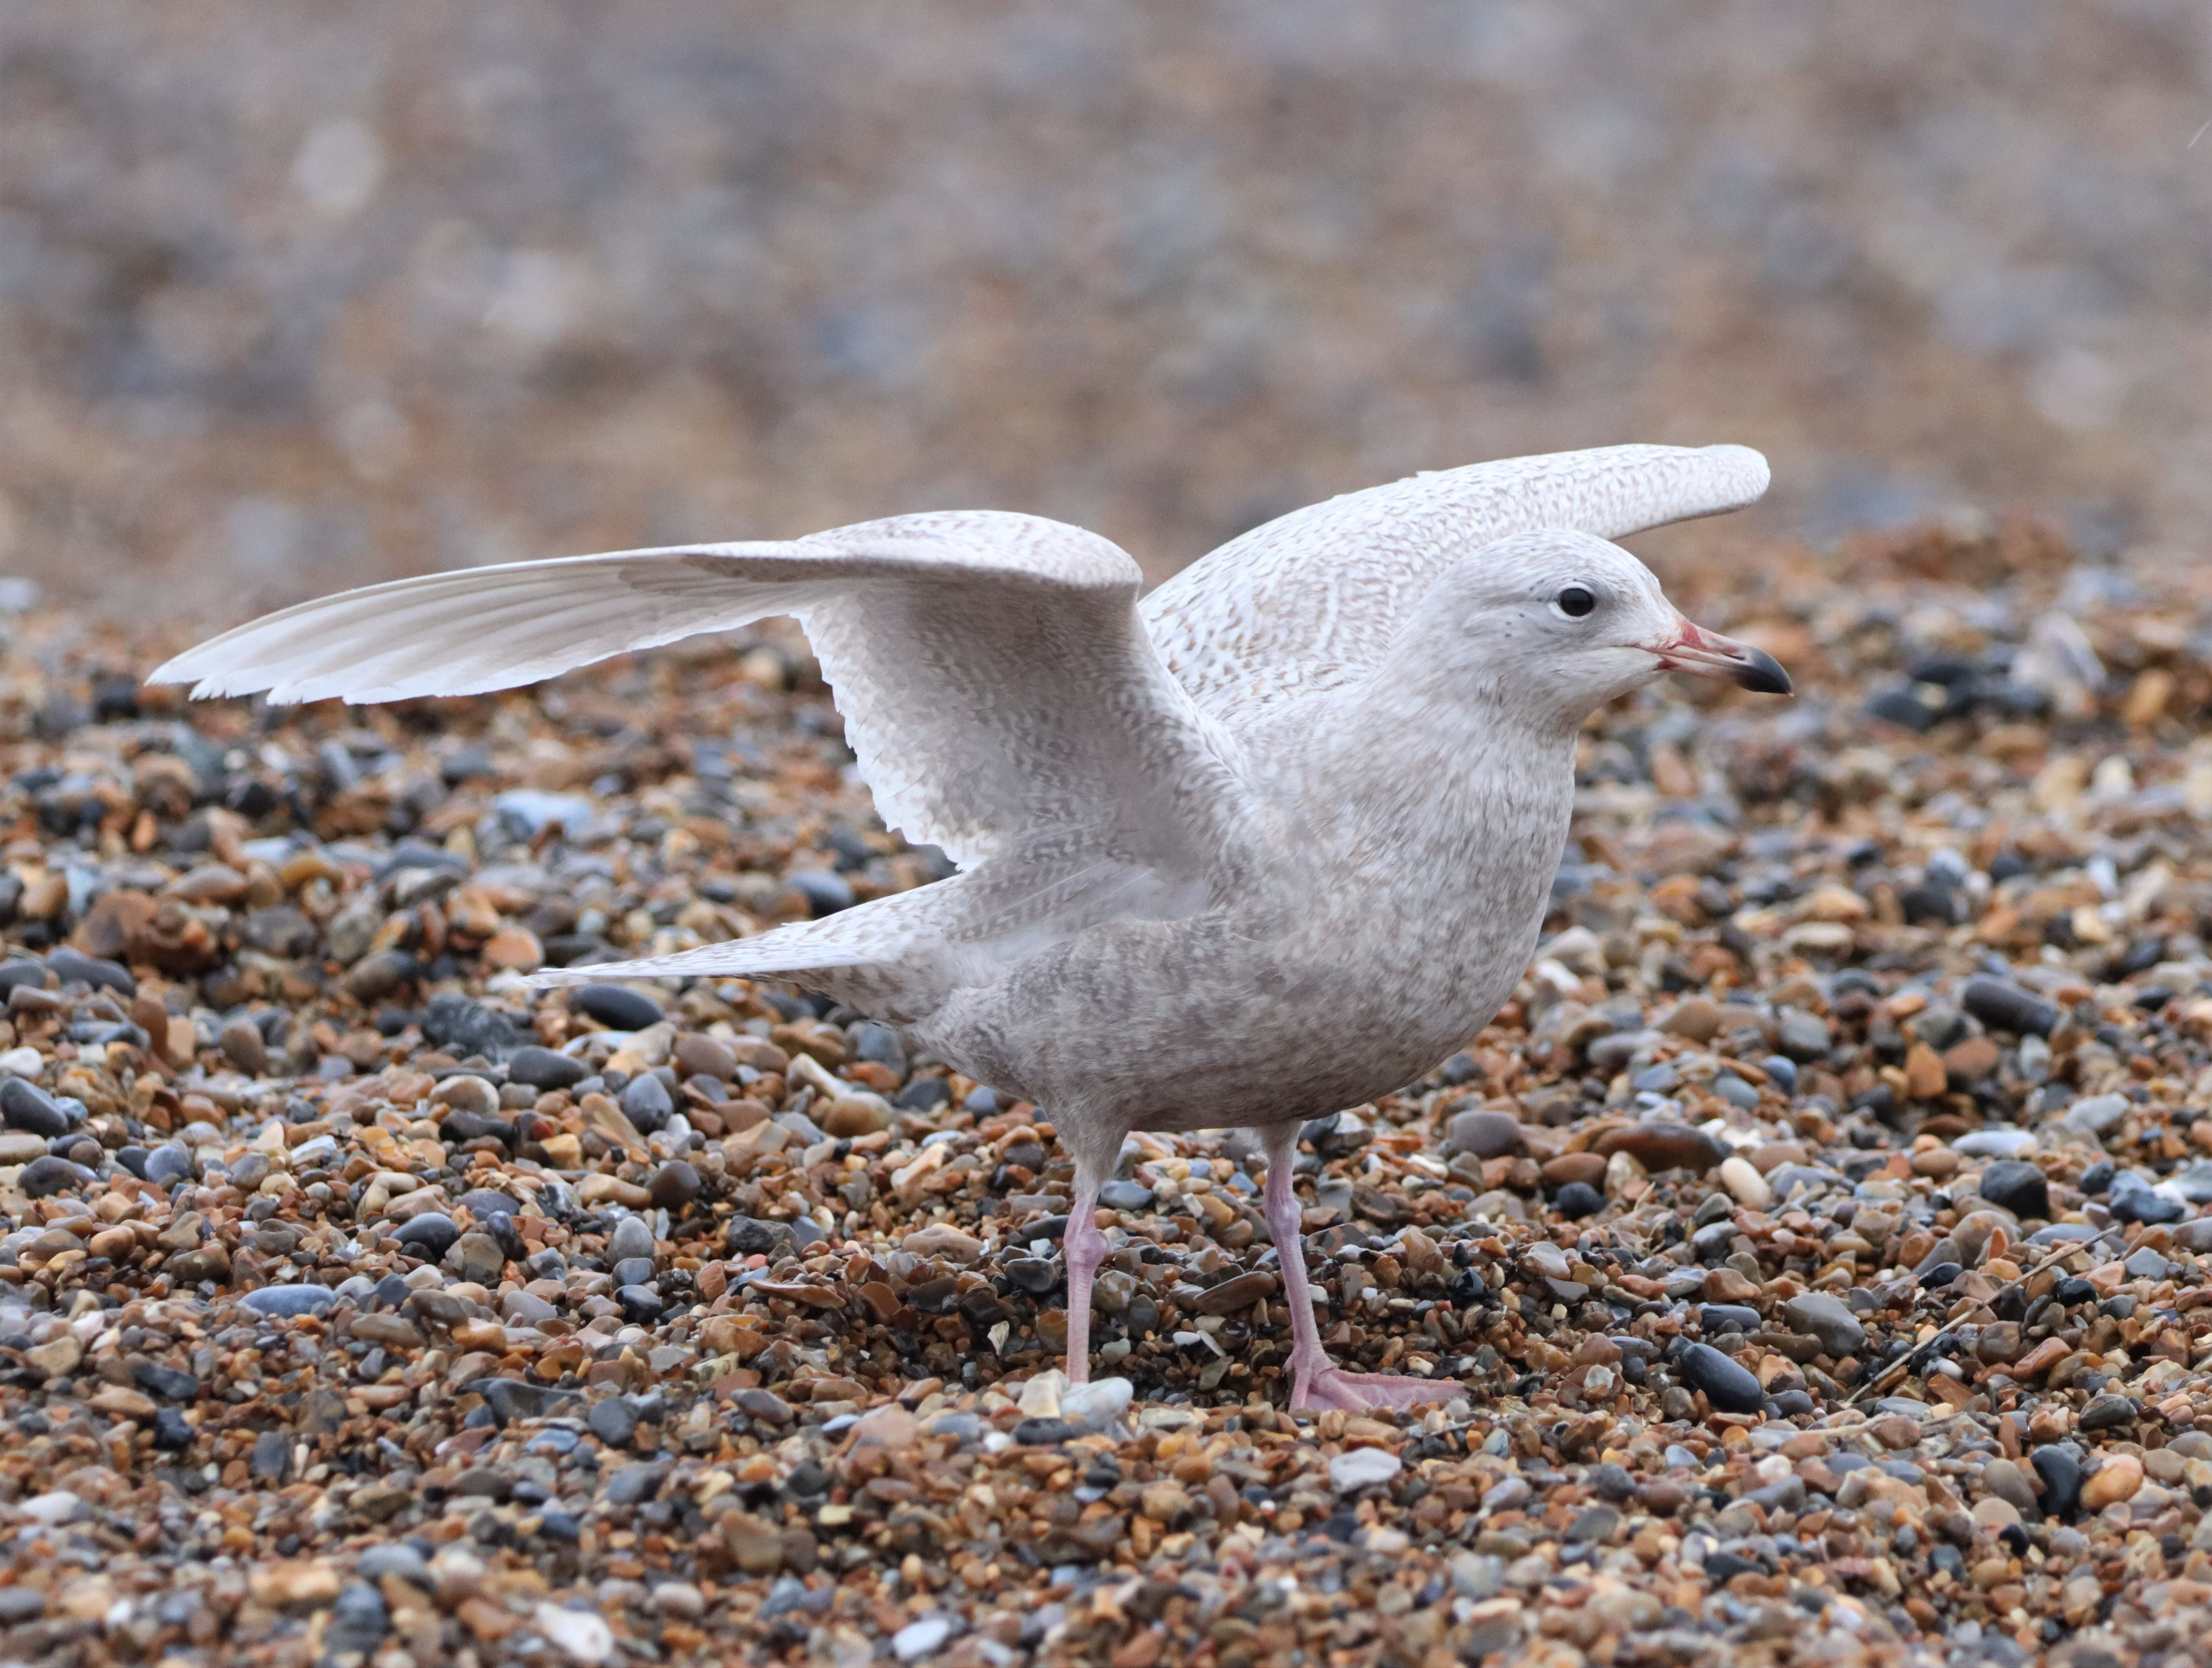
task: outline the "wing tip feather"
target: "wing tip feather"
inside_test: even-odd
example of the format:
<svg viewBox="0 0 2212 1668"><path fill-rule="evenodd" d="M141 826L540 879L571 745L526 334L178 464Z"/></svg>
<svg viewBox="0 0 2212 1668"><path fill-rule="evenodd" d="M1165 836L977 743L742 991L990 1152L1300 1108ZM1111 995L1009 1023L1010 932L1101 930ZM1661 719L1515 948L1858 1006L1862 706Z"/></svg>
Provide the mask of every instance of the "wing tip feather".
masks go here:
<svg viewBox="0 0 2212 1668"><path fill-rule="evenodd" d="M1771 467L1764 454L1751 447L1732 443L1720 443L1699 448L1700 454L1723 466L1725 489L1730 493L1729 508L1743 508L1759 500L1771 484Z"/></svg>

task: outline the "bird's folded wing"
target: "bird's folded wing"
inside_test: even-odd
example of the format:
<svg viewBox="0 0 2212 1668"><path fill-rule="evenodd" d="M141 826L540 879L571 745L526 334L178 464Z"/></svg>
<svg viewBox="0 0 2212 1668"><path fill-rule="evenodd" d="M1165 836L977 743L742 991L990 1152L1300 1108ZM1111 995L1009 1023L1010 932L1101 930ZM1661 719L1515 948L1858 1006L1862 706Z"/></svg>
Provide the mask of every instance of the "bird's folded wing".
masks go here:
<svg viewBox="0 0 2212 1668"><path fill-rule="evenodd" d="M1748 447L1632 445L1502 460L1418 476L1302 508L1240 535L1160 586L1139 608L1170 669L1206 712L1234 721L1289 699L1358 679L1378 666L1397 629L1443 569L1458 556L1516 532L1549 528L1573 529L1610 539L1670 522L1737 508L1758 500L1769 483L1765 460Z"/></svg>
<svg viewBox="0 0 2212 1668"><path fill-rule="evenodd" d="M1017 842L1066 843L1182 876L1206 867L1236 778L1229 743L1169 674L1133 612L1140 571L1125 551L1083 530L1025 515L975 513L899 517L793 541L690 546L468 569L377 586L288 609L212 639L159 667L152 681L193 683L198 696L266 692L273 701L372 701L474 693L524 685L613 654L784 614L798 617L818 654L860 764L887 824L969 866Z"/></svg>

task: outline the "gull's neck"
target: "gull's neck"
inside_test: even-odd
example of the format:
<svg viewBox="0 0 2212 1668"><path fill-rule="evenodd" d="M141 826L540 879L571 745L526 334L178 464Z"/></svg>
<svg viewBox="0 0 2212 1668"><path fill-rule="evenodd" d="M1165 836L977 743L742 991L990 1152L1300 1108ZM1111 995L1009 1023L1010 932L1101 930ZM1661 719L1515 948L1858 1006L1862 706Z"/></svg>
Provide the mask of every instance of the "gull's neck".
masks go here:
<svg viewBox="0 0 2212 1668"><path fill-rule="evenodd" d="M1410 862L1504 879L1522 869L1539 870L1547 884L1563 845L1571 810L1576 726L1540 710L1501 679L1449 682L1433 671L1392 667L1349 688L1300 703L1251 738L1264 782L1285 791L1277 803L1294 807L1313 839L1338 861L1377 861L1394 865L1401 881Z"/></svg>

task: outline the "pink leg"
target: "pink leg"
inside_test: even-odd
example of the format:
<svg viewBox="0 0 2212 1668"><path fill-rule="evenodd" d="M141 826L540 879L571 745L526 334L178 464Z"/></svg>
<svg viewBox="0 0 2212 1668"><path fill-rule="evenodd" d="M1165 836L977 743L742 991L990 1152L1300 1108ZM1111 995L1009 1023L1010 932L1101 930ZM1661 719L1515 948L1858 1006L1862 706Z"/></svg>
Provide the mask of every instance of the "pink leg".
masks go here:
<svg viewBox="0 0 2212 1668"><path fill-rule="evenodd" d="M1431 1381L1395 1375L1354 1373L1336 1367L1322 1348L1303 1256L1301 1218L1292 1184L1298 1124L1288 1123L1261 1130L1267 1149L1268 1167L1263 1194L1265 1211L1275 1244L1291 1315L1293 1343L1293 1409L1340 1409L1349 1411L1447 1400L1461 1392L1456 1381Z"/></svg>
<svg viewBox="0 0 2212 1668"><path fill-rule="evenodd" d="M1067 1316L1066 1374L1071 1385L1087 1383L1090 1365L1088 1340L1093 1279L1106 1254L1108 1242L1095 1223L1099 1179L1088 1166L1079 1162L1074 1193L1062 1246L1066 1272L1068 1296Z"/></svg>

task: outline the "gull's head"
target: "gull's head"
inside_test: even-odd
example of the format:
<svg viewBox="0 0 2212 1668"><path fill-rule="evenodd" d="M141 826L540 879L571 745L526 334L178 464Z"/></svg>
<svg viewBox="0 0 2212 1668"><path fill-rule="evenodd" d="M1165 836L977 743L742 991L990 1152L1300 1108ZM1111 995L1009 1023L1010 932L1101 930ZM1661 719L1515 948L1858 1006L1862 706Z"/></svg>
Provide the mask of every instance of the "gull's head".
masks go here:
<svg viewBox="0 0 2212 1668"><path fill-rule="evenodd" d="M1765 651L1695 625L1668 601L1654 574L1627 551L1593 535L1549 529L1495 540L1453 565L1430 599L1454 648L1449 656L1510 702L1532 706L1562 722L1577 723L1604 703L1674 671L1721 679L1759 693L1789 694L1792 685L1784 669Z"/></svg>

